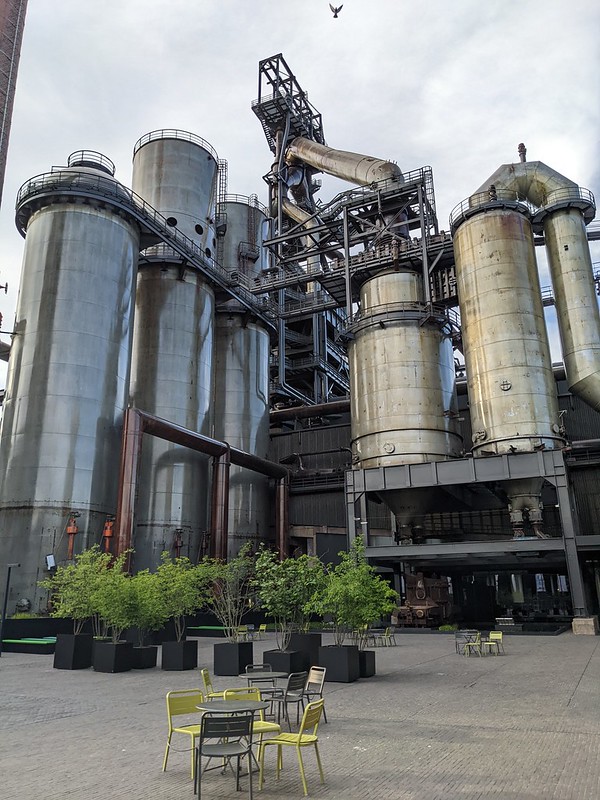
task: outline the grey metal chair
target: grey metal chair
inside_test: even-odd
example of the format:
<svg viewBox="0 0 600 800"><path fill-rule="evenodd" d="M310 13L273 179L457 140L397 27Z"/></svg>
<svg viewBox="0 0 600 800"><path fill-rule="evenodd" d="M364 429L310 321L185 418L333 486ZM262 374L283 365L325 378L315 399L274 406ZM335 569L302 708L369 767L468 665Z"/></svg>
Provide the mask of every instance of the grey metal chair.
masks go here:
<svg viewBox="0 0 600 800"><path fill-rule="evenodd" d="M252 774L252 732L254 713L242 713L227 715L222 713L206 712L202 718L200 734L196 748L196 759L194 785L194 794L198 794L200 800L202 777L205 771L209 769L220 769L225 770L227 766L234 771L230 761L236 758L236 768L234 772L236 779L236 791L240 791L240 778L241 758L248 757L249 799L253 799ZM219 767L208 767L212 758L223 759ZM206 765L202 768L202 757L207 759Z"/></svg>
<svg viewBox="0 0 600 800"><path fill-rule="evenodd" d="M297 724L299 724L299 715L300 705L304 710L304 704L305 690L308 674L305 670L304 672L291 673L288 677L287 684L280 694L275 694L268 698L273 703L278 703L277 721L280 722L282 709L290 731L291 733L291 725L289 716L288 705L292 704L296 704L297 712Z"/></svg>

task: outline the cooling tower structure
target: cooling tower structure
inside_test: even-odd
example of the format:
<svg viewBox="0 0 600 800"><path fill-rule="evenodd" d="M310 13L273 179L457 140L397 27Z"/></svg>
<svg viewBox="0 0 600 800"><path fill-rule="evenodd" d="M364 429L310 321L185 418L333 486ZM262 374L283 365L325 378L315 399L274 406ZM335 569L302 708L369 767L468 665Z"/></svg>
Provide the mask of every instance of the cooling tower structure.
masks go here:
<svg viewBox="0 0 600 800"><path fill-rule="evenodd" d="M267 457L269 445L269 372L270 336L264 326L233 299L219 305L216 321L215 376L215 437L235 447L263 458ZM226 270L250 286L267 265L262 243L266 221L266 210L259 204L256 196L226 195L219 205L219 261ZM250 542L255 546L268 538L270 518L268 477L237 465L230 468L228 523L228 558L234 557L245 543Z"/></svg>
<svg viewBox="0 0 600 800"><path fill-rule="evenodd" d="M0 437L0 531L3 560L22 564L14 573L15 590L31 600L36 611L45 554L54 553L58 563L72 553L74 533L80 529L77 551L100 540L106 516L115 513L122 418L126 406L132 333L134 283L139 247L139 227L119 202L130 194L114 178L114 164L100 154L83 150L70 156L67 167L59 167L24 184L17 197L17 226L26 239L22 274Z"/></svg>
<svg viewBox="0 0 600 800"><path fill-rule="evenodd" d="M523 162L500 167L480 189L452 212L456 271L473 433L473 456L478 457L508 453L524 453L562 448L564 443L534 250L532 218L537 228L542 228L546 239L569 387L593 407L600 408L600 322L584 221L593 219L594 207L591 194L540 162ZM543 537L541 493L543 477L504 481L515 536L522 536L524 523L528 520L537 535Z"/></svg>
<svg viewBox="0 0 600 800"><path fill-rule="evenodd" d="M132 406L208 437L213 435L213 420L215 325L215 297L213 289L201 273L167 245L160 244L144 251L141 256L137 281L134 342L132 359L130 396ZM208 513L209 461L204 455L155 437L144 437L133 541L135 569L154 568L160 561L161 552L172 550L196 560L207 546ZM218 172L218 157L210 145L195 134L174 130L159 130L143 136L134 147L132 189L166 218L167 225L185 235L198 250L200 257L210 261L214 255L216 243L214 223Z"/></svg>

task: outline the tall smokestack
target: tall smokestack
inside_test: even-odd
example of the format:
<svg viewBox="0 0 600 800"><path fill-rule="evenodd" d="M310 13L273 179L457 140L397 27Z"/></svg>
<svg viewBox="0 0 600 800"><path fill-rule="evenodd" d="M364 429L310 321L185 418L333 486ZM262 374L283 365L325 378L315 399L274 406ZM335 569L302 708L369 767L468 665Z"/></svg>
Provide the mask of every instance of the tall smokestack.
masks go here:
<svg viewBox="0 0 600 800"><path fill-rule="evenodd" d="M27 0L0 0L0 203L1 203L12 115L16 83L25 18L27 7Z"/></svg>

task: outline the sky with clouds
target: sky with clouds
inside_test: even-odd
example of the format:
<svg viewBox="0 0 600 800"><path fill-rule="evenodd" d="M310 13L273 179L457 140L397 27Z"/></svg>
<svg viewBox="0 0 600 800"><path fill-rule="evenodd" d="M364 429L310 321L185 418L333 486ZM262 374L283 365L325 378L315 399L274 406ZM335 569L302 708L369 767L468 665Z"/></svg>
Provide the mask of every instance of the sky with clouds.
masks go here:
<svg viewBox="0 0 600 800"><path fill-rule="evenodd" d="M500 164L518 160L517 144L526 143L528 160L540 160L600 197L600 94L597 87L600 64L600 3L594 0L427 0L419 4L396 0L345 0L337 20L323 0L29 0L19 71L0 219L0 284L9 283L8 295L0 294L5 331L12 327L24 243L14 227L14 198L22 182L65 162L69 153L81 149L99 150L116 162L118 179L130 185L132 148L139 136L161 127L188 130L206 139L229 164L229 192L267 198L263 179L272 157L250 103L257 97L258 61L281 52L311 101L321 113L328 145L393 160L405 171L428 165L433 168L440 228L447 229L449 211L485 181ZM325 201L341 187L325 181L321 196ZM600 265L600 248L594 243L591 258ZM5 365L0 361L0 387L4 385Z"/></svg>

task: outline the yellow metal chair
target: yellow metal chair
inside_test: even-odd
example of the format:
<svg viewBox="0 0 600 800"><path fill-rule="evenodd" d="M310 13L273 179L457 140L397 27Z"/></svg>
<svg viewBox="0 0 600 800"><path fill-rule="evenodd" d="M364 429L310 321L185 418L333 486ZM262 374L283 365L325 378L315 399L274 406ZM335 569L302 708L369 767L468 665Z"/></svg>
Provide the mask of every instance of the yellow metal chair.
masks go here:
<svg viewBox="0 0 600 800"><path fill-rule="evenodd" d="M495 650L496 654L499 655L501 650L504 654L503 637L503 631L491 631L486 641L481 642L482 649L486 649L491 653Z"/></svg>
<svg viewBox="0 0 600 800"><path fill-rule="evenodd" d="M481 635L478 631L472 640L464 642L464 647L463 654L466 656L470 656L472 652L476 652L481 658L482 654L482 648Z"/></svg>
<svg viewBox="0 0 600 800"><path fill-rule="evenodd" d="M165 771L171 746L171 740L173 733L180 733L189 736L191 740L190 746L191 774L193 780L195 776L195 744L200 735L201 728L200 719L202 712L196 707L203 702L204 698L200 689L195 688L184 690L176 690L168 692L166 696L166 701L169 729L162 770ZM174 718L186 715L188 717L197 716L199 721L194 724L186 724L182 725L174 724Z"/></svg>
<svg viewBox="0 0 600 800"><path fill-rule="evenodd" d="M201 669L200 672L202 678L204 689L204 694L207 699L216 698L223 698L225 693L224 691L215 691L212 684L212 680L208 669Z"/></svg>
<svg viewBox="0 0 600 800"><path fill-rule="evenodd" d="M308 793L308 790L301 750L305 747L314 747L321 780L324 784L324 775L319 752L317 730L323 709L324 701L323 699L308 704L304 712L298 733L283 733L273 738L263 741L259 748L259 762L260 766L259 781L259 788L263 788L264 778L264 759L266 747L272 745L277 746L276 778L279 779L279 774L283 765L283 746L295 747L297 755L300 773L305 797Z"/></svg>
<svg viewBox="0 0 600 800"><path fill-rule="evenodd" d="M237 627L237 636L240 641L249 641L251 638L249 629L247 625L241 625Z"/></svg>
<svg viewBox="0 0 600 800"><path fill-rule="evenodd" d="M259 718L253 722L252 731L253 735L259 735L258 744L262 742L265 733L274 733L279 734L281 731L281 727L278 723L266 721L264 711L262 709L258 712ZM225 691L224 700L252 700L261 701L261 691L256 687L249 687L247 688L230 689Z"/></svg>
<svg viewBox="0 0 600 800"><path fill-rule="evenodd" d="M384 645L387 646L396 646L397 644L395 637L395 628L391 627L386 627L383 635Z"/></svg>
<svg viewBox="0 0 600 800"><path fill-rule="evenodd" d="M267 634L267 624L260 624L257 630L256 634L256 638L261 639L264 637L262 636Z"/></svg>

